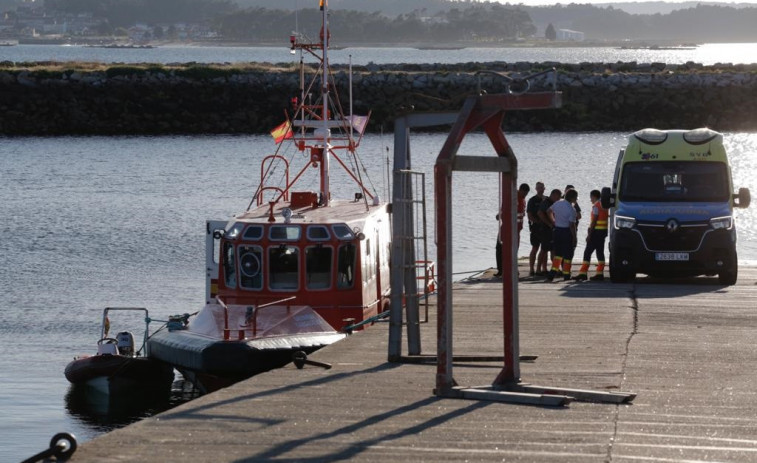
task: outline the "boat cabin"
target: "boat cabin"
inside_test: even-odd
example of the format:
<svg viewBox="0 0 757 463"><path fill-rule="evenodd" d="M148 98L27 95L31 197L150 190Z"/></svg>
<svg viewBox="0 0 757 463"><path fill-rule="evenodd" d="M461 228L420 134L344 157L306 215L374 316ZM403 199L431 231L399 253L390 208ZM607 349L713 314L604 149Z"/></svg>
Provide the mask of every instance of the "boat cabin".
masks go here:
<svg viewBox="0 0 757 463"><path fill-rule="evenodd" d="M362 200L331 201L328 206L318 206L316 200L303 207L299 198L315 198L315 193L292 193L292 201L263 206L247 211L226 222L208 221L206 243L207 276L206 283L206 303L214 303L217 296L225 303L257 306L285 300L290 304L309 305L333 327L338 330L383 312L389 305L389 263L391 231L387 204L369 205Z"/></svg>

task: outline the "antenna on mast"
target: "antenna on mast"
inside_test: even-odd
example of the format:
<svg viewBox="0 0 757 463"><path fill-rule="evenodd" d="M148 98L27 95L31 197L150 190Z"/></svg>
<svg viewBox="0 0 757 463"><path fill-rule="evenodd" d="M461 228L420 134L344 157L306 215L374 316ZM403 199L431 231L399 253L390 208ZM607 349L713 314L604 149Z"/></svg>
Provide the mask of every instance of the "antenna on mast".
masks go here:
<svg viewBox="0 0 757 463"><path fill-rule="evenodd" d="M298 0L295 0L295 32L299 34L298 19L299 8L299 4Z"/></svg>

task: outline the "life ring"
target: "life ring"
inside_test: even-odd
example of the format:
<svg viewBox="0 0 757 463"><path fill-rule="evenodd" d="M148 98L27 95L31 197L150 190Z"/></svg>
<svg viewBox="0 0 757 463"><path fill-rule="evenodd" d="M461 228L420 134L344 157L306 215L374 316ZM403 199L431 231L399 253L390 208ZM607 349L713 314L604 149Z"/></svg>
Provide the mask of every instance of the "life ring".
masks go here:
<svg viewBox="0 0 757 463"><path fill-rule="evenodd" d="M242 255L240 259L240 265L242 274L247 277L252 278L259 274L262 266L259 258L254 252L249 252Z"/></svg>

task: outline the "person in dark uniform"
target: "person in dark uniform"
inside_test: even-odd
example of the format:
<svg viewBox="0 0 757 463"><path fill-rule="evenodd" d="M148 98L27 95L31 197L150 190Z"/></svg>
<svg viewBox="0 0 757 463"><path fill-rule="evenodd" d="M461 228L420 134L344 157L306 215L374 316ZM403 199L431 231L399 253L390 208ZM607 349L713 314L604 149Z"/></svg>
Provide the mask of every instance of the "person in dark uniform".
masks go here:
<svg viewBox="0 0 757 463"><path fill-rule="evenodd" d="M546 270L548 257L547 253L553 254L554 251L552 247L553 241L553 232L554 224L548 213L550 207L555 203L561 199L562 193L559 189L553 189L550 194L550 196L544 199L539 206L538 215L542 222L545 225L541 232L541 250L539 256L539 265L542 266L542 258L544 267ZM553 256L549 256L549 260L553 260Z"/></svg>
<svg viewBox="0 0 757 463"><path fill-rule="evenodd" d="M544 194L545 186L543 182L536 182L535 186L536 194L529 199L527 203L526 209L529 225L531 250L529 256L529 275L534 276L537 272L546 275L546 256L544 259L544 266L542 267L542 256L539 252L541 245L543 229L546 226L538 216L539 207L541 203L545 198ZM537 253L539 257L537 266Z"/></svg>

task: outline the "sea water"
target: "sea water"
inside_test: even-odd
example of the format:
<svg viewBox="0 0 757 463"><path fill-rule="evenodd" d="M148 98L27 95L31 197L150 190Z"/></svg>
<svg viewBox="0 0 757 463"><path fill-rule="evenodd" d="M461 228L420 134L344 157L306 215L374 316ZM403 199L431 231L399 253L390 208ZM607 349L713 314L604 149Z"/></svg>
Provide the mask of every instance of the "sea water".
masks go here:
<svg viewBox="0 0 757 463"><path fill-rule="evenodd" d="M62 372L75 355L94 353L103 308L116 306L147 307L152 318L163 321L170 315L197 311L204 299L204 244L206 219L226 219L247 207L260 179L259 160L276 149L270 136L215 136L0 138L0 237L2 286L5 291L0 315L0 461L19 461L45 448L53 434L67 430L83 441L166 408L172 403L157 403L127 410L112 410L76 401ZM544 181L548 190L574 184L579 192L579 203L588 215L588 191L610 185L616 157L627 137L625 133L553 133L507 135L518 160L518 182ZM454 172L453 179L453 267L458 277L494 266L499 186L497 174ZM434 259L433 165L446 136L442 134L417 133L411 136L412 169L426 172L430 253ZM726 133L725 138L733 166L734 184L757 192L757 133ZM391 195L386 169L392 158L392 136L366 135L359 151L372 185L383 199ZM736 211L739 238L738 251L741 262L757 263L757 207ZM471 134L461 144L460 155L494 155L485 135ZM333 195L351 198L358 191L336 163L332 163ZM122 320L140 338L141 319ZM528 253L528 235L524 229L520 257ZM314 168L310 179L301 188L316 188ZM585 227L580 226L578 243L584 243Z"/></svg>
<svg viewBox="0 0 757 463"><path fill-rule="evenodd" d="M644 63L661 62L672 64L692 62L708 65L719 63L746 64L755 63L755 43L716 43L684 48L668 48L658 49L580 46L575 47L469 47L458 49L420 49L409 47L350 47L329 51L331 64L346 64L350 62L356 65L395 63L453 63L502 61L507 62L550 62L571 63L594 62L614 63L619 61ZM166 45L154 48L101 48L78 45L21 45L0 48L0 61L24 62L37 61L73 61L111 63L228 63L267 62L272 63L299 62L299 55L290 55L288 42L282 42L280 46L209 46Z"/></svg>

